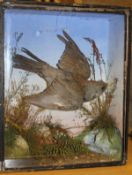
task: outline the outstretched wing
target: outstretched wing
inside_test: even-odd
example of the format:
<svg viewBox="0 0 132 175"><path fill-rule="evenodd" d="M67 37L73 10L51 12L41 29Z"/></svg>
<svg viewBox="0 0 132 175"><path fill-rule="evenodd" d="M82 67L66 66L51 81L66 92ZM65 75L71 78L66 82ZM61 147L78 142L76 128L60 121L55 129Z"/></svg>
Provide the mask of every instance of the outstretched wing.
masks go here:
<svg viewBox="0 0 132 175"><path fill-rule="evenodd" d="M79 48L69 35L64 31L63 30L63 35L65 36L57 35L60 40L65 44L65 49L57 65L58 68L71 73L75 75L79 75L86 79L88 79L90 76L90 66L85 55L81 52Z"/></svg>

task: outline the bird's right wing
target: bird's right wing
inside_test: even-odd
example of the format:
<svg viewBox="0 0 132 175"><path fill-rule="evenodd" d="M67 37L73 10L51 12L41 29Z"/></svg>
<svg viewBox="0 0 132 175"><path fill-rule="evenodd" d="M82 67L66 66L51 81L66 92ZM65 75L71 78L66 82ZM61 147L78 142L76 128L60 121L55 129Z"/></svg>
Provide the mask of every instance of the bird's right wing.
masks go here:
<svg viewBox="0 0 132 175"><path fill-rule="evenodd" d="M63 30L63 35L65 36L59 35L58 34L58 38L65 44L65 49L60 59L57 64L58 68L71 73L75 75L79 75L86 79L88 79L90 76L90 66L87 59L83 53L81 52L79 48L70 36L64 31Z"/></svg>

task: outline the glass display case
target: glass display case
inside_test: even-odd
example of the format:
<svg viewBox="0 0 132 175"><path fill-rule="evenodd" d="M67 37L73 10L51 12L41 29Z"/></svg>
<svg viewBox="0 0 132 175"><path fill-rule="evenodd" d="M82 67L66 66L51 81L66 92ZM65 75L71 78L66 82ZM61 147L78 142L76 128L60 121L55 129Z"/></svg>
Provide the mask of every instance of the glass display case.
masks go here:
<svg viewBox="0 0 132 175"><path fill-rule="evenodd" d="M1 170L46 169L79 168L87 167L106 166L120 165L125 164L127 156L127 134L128 108L129 104L128 95L128 87L130 68L130 27L129 23L130 19L130 14L129 9L125 8L105 7L98 6L78 5L48 4L42 3L28 3L20 1L14 2L3 2L0 11L0 35L1 39L0 46L0 53L1 57L0 62L0 135L1 139L0 146L0 150Z"/></svg>

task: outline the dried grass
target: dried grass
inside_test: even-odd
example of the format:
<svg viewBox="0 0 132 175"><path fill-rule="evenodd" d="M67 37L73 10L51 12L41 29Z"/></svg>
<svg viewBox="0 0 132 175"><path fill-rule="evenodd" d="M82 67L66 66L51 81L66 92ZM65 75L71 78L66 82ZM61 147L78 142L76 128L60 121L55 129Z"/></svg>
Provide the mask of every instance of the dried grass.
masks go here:
<svg viewBox="0 0 132 175"><path fill-rule="evenodd" d="M105 91L102 96L99 97L95 100L90 103L91 109L89 109L83 108L83 111L86 117L87 115L88 119L90 115L91 117L92 115L93 119L90 123L90 129L103 129L103 128L105 129L112 128L116 127L116 123L114 118L109 114L109 110L111 106L112 100L114 97L114 93L116 89L117 80L115 78L115 82L114 80L112 85L111 83L112 88L108 91L108 90Z"/></svg>

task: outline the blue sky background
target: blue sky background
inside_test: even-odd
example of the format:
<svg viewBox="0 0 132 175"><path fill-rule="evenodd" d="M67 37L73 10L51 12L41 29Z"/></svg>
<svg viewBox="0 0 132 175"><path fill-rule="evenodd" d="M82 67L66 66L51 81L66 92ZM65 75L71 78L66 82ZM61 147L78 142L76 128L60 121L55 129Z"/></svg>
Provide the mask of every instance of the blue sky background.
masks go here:
<svg viewBox="0 0 132 175"><path fill-rule="evenodd" d="M73 38L76 42L82 51L87 55L89 55L90 49L89 44L82 38L89 37L95 40L101 52L103 53L104 57L107 57L108 50L108 39L109 27L108 18L103 15L99 16L98 14L89 13L55 12L35 11L15 10L7 10L5 18L7 19L6 36L6 42L8 43L8 47L13 47L14 43L14 36L13 36L15 32L23 32L24 34L19 44L19 47L25 47L32 50L35 53L41 58L45 58L50 64L56 65L57 61L61 55L64 49L64 45L56 36L57 34L61 34L63 29L69 33Z"/></svg>
<svg viewBox="0 0 132 175"><path fill-rule="evenodd" d="M6 50L5 52L6 62L5 69L7 72L7 80L11 72L12 63L11 60L11 50L15 45L15 32L21 33L22 31L23 36L18 44L18 53L21 53L21 48L24 47L30 50L40 58L45 60L48 63L55 66L64 51L65 45L57 38L57 34L62 34L62 30L65 30L72 37L79 47L82 52L88 57L89 57L92 51L90 44L83 39L85 37L89 37L95 40L97 45L99 49L102 54L106 64L108 59L109 33L109 24L112 19L119 21L124 17L121 15L109 14L87 13L70 12L52 11L23 10L15 10L10 9L6 10L5 17L5 46ZM97 79L100 79L98 68L96 71ZM19 70L14 70L14 76L17 76Z"/></svg>

